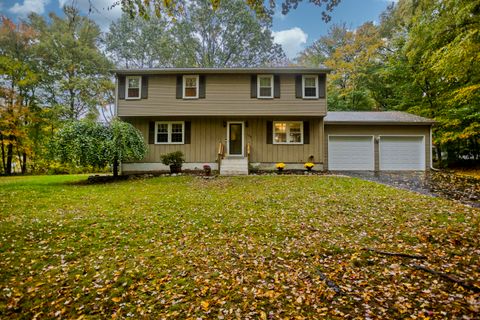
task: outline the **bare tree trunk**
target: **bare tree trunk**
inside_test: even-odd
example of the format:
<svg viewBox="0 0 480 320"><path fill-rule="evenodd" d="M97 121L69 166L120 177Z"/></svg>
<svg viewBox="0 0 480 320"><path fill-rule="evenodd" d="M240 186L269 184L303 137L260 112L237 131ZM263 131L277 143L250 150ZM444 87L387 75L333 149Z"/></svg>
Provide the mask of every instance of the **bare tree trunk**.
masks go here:
<svg viewBox="0 0 480 320"><path fill-rule="evenodd" d="M443 163L442 161L442 157L441 150L440 146L437 145L436 150L438 162L438 167L441 168Z"/></svg>
<svg viewBox="0 0 480 320"><path fill-rule="evenodd" d="M6 173L6 164L5 151L5 147L3 139L3 135L0 134L1 145L2 159L2 167L4 172Z"/></svg>
<svg viewBox="0 0 480 320"><path fill-rule="evenodd" d="M22 157L23 159L21 169L22 174L25 174L27 170L27 154L24 152L23 151Z"/></svg>
<svg viewBox="0 0 480 320"><path fill-rule="evenodd" d="M119 163L117 159L114 159L113 164L113 175L114 177L118 177L118 171Z"/></svg>
<svg viewBox="0 0 480 320"><path fill-rule="evenodd" d="M10 143L7 147L7 158L5 170L5 174L7 175L11 175L12 173L12 168L13 150L13 145L11 144Z"/></svg>

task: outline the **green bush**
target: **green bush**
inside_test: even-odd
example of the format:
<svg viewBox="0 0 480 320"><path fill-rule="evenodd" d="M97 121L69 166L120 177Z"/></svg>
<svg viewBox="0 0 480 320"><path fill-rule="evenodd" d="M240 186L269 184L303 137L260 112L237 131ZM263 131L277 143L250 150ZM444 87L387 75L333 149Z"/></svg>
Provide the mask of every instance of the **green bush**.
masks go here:
<svg viewBox="0 0 480 320"><path fill-rule="evenodd" d="M170 166L181 167L182 165L185 161L183 152L179 151L175 151L175 152L168 153L163 155L161 155L161 162L165 165Z"/></svg>

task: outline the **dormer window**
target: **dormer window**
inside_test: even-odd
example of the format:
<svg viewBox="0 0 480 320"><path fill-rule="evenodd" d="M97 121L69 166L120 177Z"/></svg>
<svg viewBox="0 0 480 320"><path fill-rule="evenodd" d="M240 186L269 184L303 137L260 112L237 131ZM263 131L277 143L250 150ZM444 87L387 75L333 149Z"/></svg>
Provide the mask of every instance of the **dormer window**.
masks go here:
<svg viewBox="0 0 480 320"><path fill-rule="evenodd" d="M126 99L140 99L141 95L141 76L127 76L126 79L126 93L125 95Z"/></svg>
<svg viewBox="0 0 480 320"><path fill-rule="evenodd" d="M273 75L258 75L257 80L257 97L260 98L273 98Z"/></svg>
<svg viewBox="0 0 480 320"><path fill-rule="evenodd" d="M199 76L197 75L185 75L187 76L183 76L183 99L198 99L199 97Z"/></svg>
<svg viewBox="0 0 480 320"><path fill-rule="evenodd" d="M303 98L306 99L317 99L318 97L318 76L308 75L304 75L303 78L303 84L302 88Z"/></svg>

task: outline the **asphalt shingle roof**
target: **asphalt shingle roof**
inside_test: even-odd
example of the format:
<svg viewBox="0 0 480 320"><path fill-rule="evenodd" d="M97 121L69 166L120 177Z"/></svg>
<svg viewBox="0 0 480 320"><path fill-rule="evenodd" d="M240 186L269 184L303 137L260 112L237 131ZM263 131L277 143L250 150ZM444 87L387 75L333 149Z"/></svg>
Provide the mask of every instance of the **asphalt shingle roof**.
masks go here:
<svg viewBox="0 0 480 320"><path fill-rule="evenodd" d="M352 124L356 123L361 124L422 124L426 125L434 123L434 120L422 117L404 112L394 111L365 112L361 111L342 112L328 111L324 120L326 124Z"/></svg>

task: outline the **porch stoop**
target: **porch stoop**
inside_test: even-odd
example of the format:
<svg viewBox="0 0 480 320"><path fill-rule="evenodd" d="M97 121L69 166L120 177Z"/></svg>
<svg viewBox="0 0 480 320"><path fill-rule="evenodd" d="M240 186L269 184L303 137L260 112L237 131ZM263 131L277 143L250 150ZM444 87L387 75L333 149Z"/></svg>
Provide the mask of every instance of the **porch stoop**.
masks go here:
<svg viewBox="0 0 480 320"><path fill-rule="evenodd" d="M220 175L229 176L244 175L248 175L248 159L245 157L226 157L228 158L224 158L221 162L220 171Z"/></svg>

